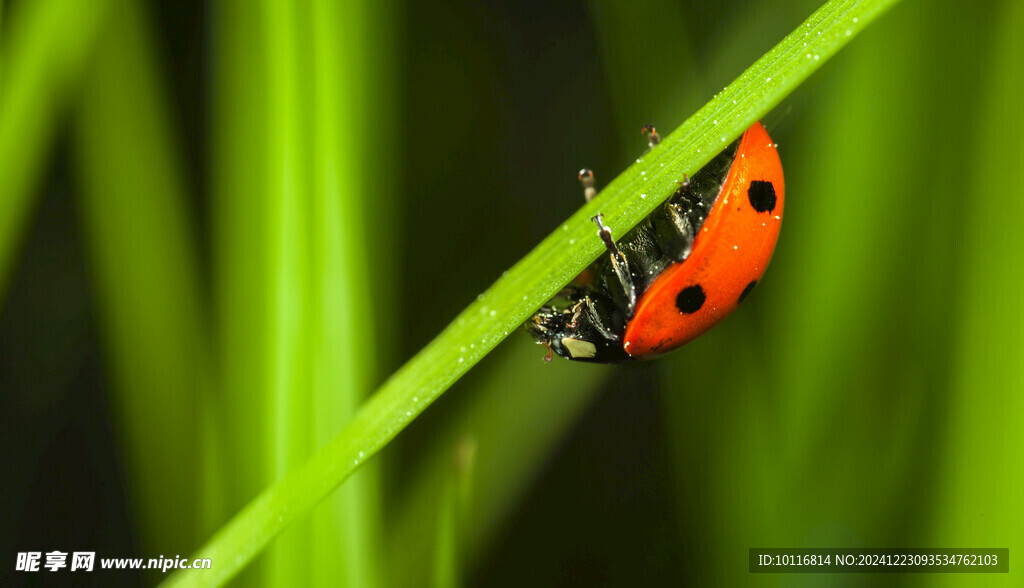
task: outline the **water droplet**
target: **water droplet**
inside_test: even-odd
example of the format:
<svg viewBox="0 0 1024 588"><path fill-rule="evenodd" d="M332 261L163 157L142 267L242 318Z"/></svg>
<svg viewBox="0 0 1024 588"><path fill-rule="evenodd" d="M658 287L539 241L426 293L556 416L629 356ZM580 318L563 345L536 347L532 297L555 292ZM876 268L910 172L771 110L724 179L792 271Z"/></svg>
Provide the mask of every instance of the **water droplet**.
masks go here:
<svg viewBox="0 0 1024 588"><path fill-rule="evenodd" d="M463 363L464 362L464 358L460 357L458 360L459 363Z"/></svg>
<svg viewBox="0 0 1024 588"><path fill-rule="evenodd" d="M491 310L489 313L489 316L493 317L496 316L496 312L495 310Z"/></svg>
<svg viewBox="0 0 1024 588"><path fill-rule="evenodd" d="M858 23L859 21L858 17L855 17L852 19L854 23Z"/></svg>
<svg viewBox="0 0 1024 588"><path fill-rule="evenodd" d="M771 77L767 77L766 80L766 82L770 82L771 81Z"/></svg>
<svg viewBox="0 0 1024 588"><path fill-rule="evenodd" d="M362 451L359 452L359 457L360 459L364 457L364 452Z"/></svg>
<svg viewBox="0 0 1024 588"><path fill-rule="evenodd" d="M641 193L640 195L641 199L644 199L648 196L644 193Z"/></svg>

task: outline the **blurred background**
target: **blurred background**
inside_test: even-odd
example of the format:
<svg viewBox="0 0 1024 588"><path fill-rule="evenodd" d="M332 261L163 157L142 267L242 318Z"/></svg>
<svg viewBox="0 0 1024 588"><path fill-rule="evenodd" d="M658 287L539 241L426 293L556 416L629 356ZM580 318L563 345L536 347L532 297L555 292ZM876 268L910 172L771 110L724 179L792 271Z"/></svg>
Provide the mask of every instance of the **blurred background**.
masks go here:
<svg viewBox="0 0 1024 588"><path fill-rule="evenodd" d="M0 584L155 584L160 572L17 573L12 563L18 551L95 550L98 557L187 556L256 495L339 431L362 399L582 203L575 170L592 166L601 187L644 151L643 122L671 131L815 10L818 0L521 2L0 0L0 529ZM524 332L513 334L315 512L280 537L234 580L235 585L457 586L786 585L1023 585L1019 549L1024 547L1024 301L1024 191L1020 96L1024 86L1024 2L906 0L864 32L765 119L781 154L787 182L787 216L772 267L750 300L723 324L683 349L655 362L619 367L548 363ZM748 575L748 547L1010 547L1010 575Z"/></svg>

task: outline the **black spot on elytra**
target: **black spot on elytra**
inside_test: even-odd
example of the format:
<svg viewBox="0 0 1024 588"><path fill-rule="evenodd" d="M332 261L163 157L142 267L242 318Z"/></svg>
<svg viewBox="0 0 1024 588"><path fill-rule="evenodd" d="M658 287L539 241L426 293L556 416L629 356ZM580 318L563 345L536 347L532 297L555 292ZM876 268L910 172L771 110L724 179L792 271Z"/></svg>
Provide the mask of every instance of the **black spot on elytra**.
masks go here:
<svg viewBox="0 0 1024 588"><path fill-rule="evenodd" d="M703 305L706 299L705 293L700 285L693 285L681 290L677 296L676 301L677 308L681 313L690 314L697 312Z"/></svg>
<svg viewBox="0 0 1024 588"><path fill-rule="evenodd" d="M743 302L743 301L752 291L758 282L755 280L749 283L744 289L740 295L737 302L738 304Z"/></svg>
<svg viewBox="0 0 1024 588"><path fill-rule="evenodd" d="M776 204L776 195L773 184L769 181L760 181L756 180L751 182L748 192L748 198L753 208L758 212L771 212L774 208Z"/></svg>

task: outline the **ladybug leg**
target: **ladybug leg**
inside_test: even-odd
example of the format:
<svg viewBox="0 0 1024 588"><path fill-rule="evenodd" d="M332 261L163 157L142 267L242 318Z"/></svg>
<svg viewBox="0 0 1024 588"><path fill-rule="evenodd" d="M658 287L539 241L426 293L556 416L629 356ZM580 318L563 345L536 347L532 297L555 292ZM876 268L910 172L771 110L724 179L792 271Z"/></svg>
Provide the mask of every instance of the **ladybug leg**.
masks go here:
<svg viewBox="0 0 1024 588"><path fill-rule="evenodd" d="M696 232L690 220L678 204L669 202L659 208L652 214L651 219L658 245L665 256L676 262L682 261L687 258L692 250Z"/></svg>
<svg viewBox="0 0 1024 588"><path fill-rule="evenodd" d="M551 363L554 353L549 343L544 345L547 349L547 353L542 358L545 363Z"/></svg>
<svg viewBox="0 0 1024 588"><path fill-rule="evenodd" d="M696 236L696 228L688 213L692 212L692 205L690 195L690 183L688 178L680 183L680 187L674 195L662 206L653 213L651 217L657 243L665 256L676 262L686 259L691 252L693 243ZM684 206L691 206L690 210L684 210Z"/></svg>
<svg viewBox="0 0 1024 588"><path fill-rule="evenodd" d="M646 124L642 127L641 132L646 135L647 135L649 144L649 150L661 142L661 138L652 124Z"/></svg>
<svg viewBox="0 0 1024 588"><path fill-rule="evenodd" d="M682 182L678 182L679 187L675 193L667 201L679 203L680 200L689 200L691 196L691 183L689 177L684 174L684 179Z"/></svg>
<svg viewBox="0 0 1024 588"><path fill-rule="evenodd" d="M605 244L610 254L611 264L618 283L617 287L609 287L614 302L623 310L626 317L632 317L634 313L636 304L636 288L632 278L628 263L626 258L617 247L612 237L611 230L603 224L601 213L591 219L598 226L598 235Z"/></svg>
<svg viewBox="0 0 1024 588"><path fill-rule="evenodd" d="M586 202L589 202L596 196L597 192L595 185L593 172L588 168L582 168L578 174L578 178L584 189L584 194Z"/></svg>
<svg viewBox="0 0 1024 588"><path fill-rule="evenodd" d="M573 329L581 331L587 329L595 331L598 336L603 339L609 341L616 341L620 338L611 331L602 318L602 315L595 306L594 302L589 296L585 296L582 300L573 307L573 318L570 324Z"/></svg>

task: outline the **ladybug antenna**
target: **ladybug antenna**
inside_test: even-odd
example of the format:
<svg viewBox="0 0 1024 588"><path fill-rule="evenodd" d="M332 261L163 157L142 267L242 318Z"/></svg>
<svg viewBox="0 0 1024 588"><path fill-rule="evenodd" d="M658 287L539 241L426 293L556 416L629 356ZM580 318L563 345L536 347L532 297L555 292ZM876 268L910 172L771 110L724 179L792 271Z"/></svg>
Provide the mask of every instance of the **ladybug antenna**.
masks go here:
<svg viewBox="0 0 1024 588"><path fill-rule="evenodd" d="M652 148L662 141L653 124L645 124L641 130L642 134L647 135L649 143L649 148Z"/></svg>
<svg viewBox="0 0 1024 588"><path fill-rule="evenodd" d="M582 168L578 174L578 178L583 186L585 199L588 203L596 196L597 192L595 185L593 172L588 168Z"/></svg>
<svg viewBox="0 0 1024 588"><path fill-rule="evenodd" d="M600 212L590 219L598 226L598 235L605 244L607 248L613 255L618 254L617 246L612 238L612 234L610 229L602 223L603 216Z"/></svg>

